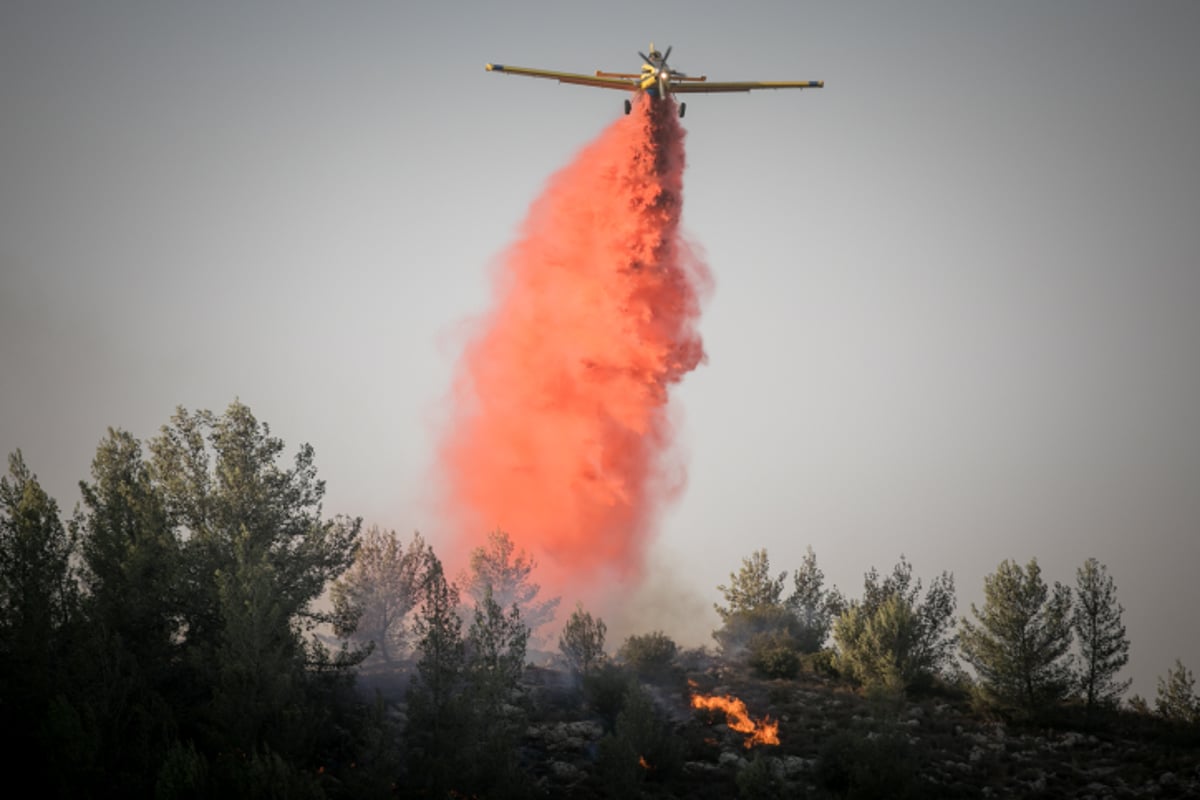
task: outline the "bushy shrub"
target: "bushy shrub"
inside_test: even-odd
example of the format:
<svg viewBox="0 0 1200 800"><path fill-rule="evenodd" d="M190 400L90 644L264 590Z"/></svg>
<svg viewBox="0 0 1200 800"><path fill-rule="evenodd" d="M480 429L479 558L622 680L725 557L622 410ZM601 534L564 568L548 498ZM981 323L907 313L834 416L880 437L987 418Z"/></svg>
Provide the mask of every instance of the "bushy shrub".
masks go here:
<svg viewBox="0 0 1200 800"><path fill-rule="evenodd" d="M762 606L754 609L734 612L727 615L724 626L713 633L722 653L726 658L741 658L750 656L751 643L764 636L780 638L797 641L800 633L800 625L794 614L782 606Z"/></svg>
<svg viewBox="0 0 1200 800"><path fill-rule="evenodd" d="M840 677L837 667L837 651L827 648L814 653L804 655L802 659L802 665L808 671L829 677Z"/></svg>
<svg viewBox="0 0 1200 800"><path fill-rule="evenodd" d="M752 762L738 773L736 777L739 798L743 800L781 800L795 796L788 793L786 785L782 777L778 760L758 753Z"/></svg>
<svg viewBox="0 0 1200 800"><path fill-rule="evenodd" d="M157 799L172 800L179 798L196 798L205 796L205 789L208 778L208 764L204 756L198 753L190 741L185 745L177 742L168 750L157 775L154 794Z"/></svg>
<svg viewBox="0 0 1200 800"><path fill-rule="evenodd" d="M635 635L628 637L618 652L619 657L636 671L642 674L660 674L670 667L678 651L677 644L660 630L646 635Z"/></svg>
<svg viewBox="0 0 1200 800"><path fill-rule="evenodd" d="M715 666L717 662L714 654L705 645L681 650L676 655L675 663L686 672L700 672L705 671Z"/></svg>
<svg viewBox="0 0 1200 800"><path fill-rule="evenodd" d="M248 753L224 753L218 756L214 765L214 781L216 785L210 796L233 798L286 797L301 800L318 800L325 796L315 776L311 772L291 763L265 745L261 749Z"/></svg>
<svg viewBox="0 0 1200 800"><path fill-rule="evenodd" d="M868 739L863 732L842 731L829 738L821 749L816 763L815 776L818 785L835 796L855 800L865 800L884 797L897 799L915 796L915 771L910 750L905 740L895 735L883 735Z"/></svg>
<svg viewBox="0 0 1200 800"><path fill-rule="evenodd" d="M683 761L682 742L659 717L649 696L635 683L631 683L625 693L623 707L618 715L614 732L601 740L599 770L606 786L613 796L623 798L636 796L638 785L645 781L669 781L681 772Z"/></svg>
<svg viewBox="0 0 1200 800"><path fill-rule="evenodd" d="M1200 701L1195 692L1195 679L1191 671L1177 659L1173 668L1169 669L1165 678L1161 677L1158 680L1155 708L1157 714L1168 721L1185 725L1193 725L1200 724Z"/></svg>
<svg viewBox="0 0 1200 800"><path fill-rule="evenodd" d="M599 716L606 731L614 731L618 715L624 706L626 695L635 682L632 676L624 668L611 664L605 664L582 676L582 685L585 704L591 711Z"/></svg>
<svg viewBox="0 0 1200 800"><path fill-rule="evenodd" d="M953 635L955 603L953 577L945 572L931 582L922 599L921 594L922 582L912 578L912 566L902 557L890 576L882 579L874 568L865 575L863 598L850 604L834 621L833 634L838 651L837 669L844 675L868 687L881 686L893 691L926 686L952 661L952 650L956 641Z"/></svg>
<svg viewBox="0 0 1200 800"><path fill-rule="evenodd" d="M901 691L920 674L920 666L909 656L915 636L915 615L910 607L900 598L893 596L886 599L874 610L855 605L842 614L835 623L834 634L840 648L839 670L869 688L881 687L894 691Z"/></svg>
<svg viewBox="0 0 1200 800"><path fill-rule="evenodd" d="M761 634L751 639L748 650L750 666L766 678L775 678L790 679L796 677L799 671L801 660L794 641L785 634Z"/></svg>

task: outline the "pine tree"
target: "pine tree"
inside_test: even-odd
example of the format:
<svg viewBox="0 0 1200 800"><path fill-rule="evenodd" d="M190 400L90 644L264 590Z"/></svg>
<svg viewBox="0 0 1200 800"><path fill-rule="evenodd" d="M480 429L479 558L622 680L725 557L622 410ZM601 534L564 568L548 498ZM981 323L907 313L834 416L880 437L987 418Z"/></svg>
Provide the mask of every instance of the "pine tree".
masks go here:
<svg viewBox="0 0 1200 800"><path fill-rule="evenodd" d="M469 725L458 751L466 760L466 771L471 780L460 788L478 796L499 797L517 795L521 777L517 752L525 727L526 717L517 693L519 680L524 671L529 629L522 620L519 607L513 603L506 612L490 594L485 594L483 601L477 604L465 641L465 659L466 694L470 699Z"/></svg>
<svg viewBox="0 0 1200 800"><path fill-rule="evenodd" d="M515 687L523 670L530 631L523 621L519 607L514 603L506 612L488 592L474 610L474 617L466 638L467 667L474 683L488 699L488 704L496 705L503 701L504 695Z"/></svg>
<svg viewBox="0 0 1200 800"><path fill-rule="evenodd" d="M180 630L180 542L167 517L164 501L152 478L143 456L141 443L127 432L110 429L98 448L92 464L93 483L80 483L85 513L75 523L80 536L90 620L108 631L120 633L123 645L153 682L162 681L174 657Z"/></svg>
<svg viewBox="0 0 1200 800"><path fill-rule="evenodd" d="M866 607L854 604L835 621L834 636L838 646L837 666L840 672L869 687L881 687L893 692L901 692L922 674L912 657L917 637L917 618L911 607L897 596L890 596L869 612Z"/></svg>
<svg viewBox="0 0 1200 800"><path fill-rule="evenodd" d="M415 533L407 547L402 544L394 531L385 533L373 525L360 539L354 562L350 570L333 584L331 598L335 612L334 632L339 636L352 639L365 645L373 644L384 661L390 663L408 649L410 637L406 621L418 602L429 548L419 533Z"/></svg>
<svg viewBox="0 0 1200 800"><path fill-rule="evenodd" d="M109 785L131 794L148 793L163 761L177 745L175 705L181 703L183 632L181 625L183 564L177 531L169 524L162 495L154 483L140 442L127 432L110 429L98 447L92 463L92 483L80 482L84 509L71 524L80 537L83 566L82 576L87 592L83 605L88 635L79 652L89 663L82 684L88 717L95 722L101 749L98 755Z"/></svg>
<svg viewBox="0 0 1200 800"><path fill-rule="evenodd" d="M253 752L260 743L270 743L272 749L291 753L296 748L288 740L296 732L295 709L301 706L304 681L302 645L290 629L288 611L278 590L278 577L272 564L253 549L251 536L246 532L235 544L234 563L218 571L215 575L223 624L221 642L215 657L216 672L211 717L221 725L224 742L244 752Z"/></svg>
<svg viewBox="0 0 1200 800"><path fill-rule="evenodd" d="M1181 661L1177 659L1174 668L1168 670L1166 677L1158 679L1155 709L1157 714L1170 721L1186 724L1200 724L1200 701L1195 692L1195 679L1191 671L1185 667Z"/></svg>
<svg viewBox="0 0 1200 800"><path fill-rule="evenodd" d="M533 633L553 619L562 598L538 599L541 586L529 579L538 564L523 550L518 550L507 531L497 530L489 533L487 545L474 549L471 554L468 574L462 579L465 593L479 605L489 592L501 609L516 605L526 626Z"/></svg>
<svg viewBox="0 0 1200 800"><path fill-rule="evenodd" d="M431 696L435 705L443 705L455 693L461 681L465 662L465 652L462 634L462 622L457 613L459 595L457 587L446 580L441 562L430 552L427 556L426 577L419 615L414 624L414 632L418 639L419 660L417 666L417 678Z"/></svg>
<svg viewBox="0 0 1200 800"><path fill-rule="evenodd" d="M1073 617L1073 629L1080 644L1081 658L1079 685L1089 713L1098 707L1115 707L1120 697L1130 686L1131 680L1118 681L1115 676L1129 661L1129 644L1121 619L1124 609L1117 601L1115 584L1105 567L1090 557L1078 570Z"/></svg>
<svg viewBox="0 0 1200 800"><path fill-rule="evenodd" d="M416 674L408 693L408 723L406 736L411 771L425 793L435 797L443 797L462 784L461 765L456 757L468 723L468 710L464 694L466 662L461 620L458 615L459 593L457 587L446 580L441 562L428 551L421 605L413 626L419 655Z"/></svg>
<svg viewBox="0 0 1200 800"><path fill-rule="evenodd" d="M45 670L52 633L63 625L71 611L74 597L70 559L75 547L74 539L62 524L56 501L45 492L18 450L9 456L9 474L0 479L0 629L4 634L3 642L29 658L28 668Z"/></svg>
<svg viewBox="0 0 1200 800"><path fill-rule="evenodd" d="M77 598L71 564L75 541L61 521L56 501L46 493L17 450L9 456L9 473L0 478L0 712L12 741L5 754L37 782L43 762L52 758L45 735L62 713L78 724L77 714L59 693L72 688L62 670L67 648L65 633L76 614ZM82 730L73 743L83 757ZM50 769L61 770L75 765L49 765Z"/></svg>
<svg viewBox="0 0 1200 800"><path fill-rule="evenodd" d="M271 433L267 424L258 422L247 405L234 401L221 417L205 410L190 414L181 408L150 444L152 476L165 504L167 518L184 540L183 555L186 561L184 618L189 646L216 649L221 643L223 628L219 587L213 578L220 570L232 575L244 549L244 558L261 559L269 568L274 592L282 605L283 616L298 636L312 631L317 624L334 622L334 614L319 609L315 603L331 582L350 566L362 521L355 519L321 519L325 483L317 478L312 446L300 446L289 469L277 463L286 445ZM317 655L305 647L306 659Z"/></svg>
<svg viewBox="0 0 1200 800"><path fill-rule="evenodd" d="M605 656L604 649L605 636L607 628L602 619L593 617L589 612L584 611L582 603L577 603L576 610L572 613L564 627L559 640L559 648L571 669L577 674L585 674L602 662Z"/></svg>
<svg viewBox="0 0 1200 800"><path fill-rule="evenodd" d="M255 758L299 765L311 758L328 711L328 698L317 696L349 671L352 659L331 656L315 637L316 626L334 621L334 614L316 604L331 582L350 566L361 522L356 519L323 519L321 502L326 486L317 476L312 447L302 444L289 465L279 464L285 444L241 402L233 402L222 415L180 409L150 443L150 475L163 503L165 518L181 540L181 572L177 587L189 701L181 705L180 738L194 740L205 754L224 754L213 780L231 786L247 778ZM228 754L241 750L255 755L243 763Z"/></svg>
<svg viewBox="0 0 1200 800"><path fill-rule="evenodd" d="M742 612L752 612L765 608L778 608L783 606L782 595L787 572L782 572L775 578L771 577L769 558L765 548L753 552L749 558L744 558L741 569L736 573L730 573L730 586L718 585L718 590L724 595L727 606L714 604L715 609L725 623L732 615Z"/></svg>
<svg viewBox="0 0 1200 800"><path fill-rule="evenodd" d="M1025 569L1007 560L1002 562L995 573L985 578L985 602L982 609L970 608L978 623L963 619L960 643L962 655L977 671L985 698L993 703L1014 705L1032 713L1043 703L1064 698L1071 685L1069 650L1072 642L1070 589L1056 582L1052 590L1043 582L1037 561L1033 558Z"/></svg>
<svg viewBox="0 0 1200 800"><path fill-rule="evenodd" d="M837 589L825 590L824 585L824 573L819 569L813 548L809 545L802 566L793 572L794 590L785 603L799 621L798 647L801 652L816 652L822 648L829 635L834 620L843 609L844 601Z"/></svg>
<svg viewBox="0 0 1200 800"><path fill-rule="evenodd" d="M737 573L731 573L729 586L718 585L728 605L713 604L722 621L722 627L712 632L723 654L732 658L745 658L761 672L784 676L799 664L797 653L816 638L812 631L804 631L800 618L783 598L783 591L788 572L784 571L772 578L767 550L761 549L742 561L742 566ZM802 580L803 591L808 588L814 575L807 575Z"/></svg>
<svg viewBox="0 0 1200 800"><path fill-rule="evenodd" d="M913 579L911 564L902 556L891 574L881 579L875 567L865 574L863 599L852 603L834 622L833 631L838 650L838 664L847 674L868 686L881 686L898 691L928 680L942 671L951 659L955 640L952 633L956 603L953 576L945 572L933 580L922 598L922 581Z"/></svg>

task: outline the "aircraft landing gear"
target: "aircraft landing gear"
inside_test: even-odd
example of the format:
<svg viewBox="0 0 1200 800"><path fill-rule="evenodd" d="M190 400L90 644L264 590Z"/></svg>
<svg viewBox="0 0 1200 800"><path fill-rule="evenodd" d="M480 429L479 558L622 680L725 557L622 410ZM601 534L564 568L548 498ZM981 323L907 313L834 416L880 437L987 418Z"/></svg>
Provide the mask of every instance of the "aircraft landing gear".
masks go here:
<svg viewBox="0 0 1200 800"><path fill-rule="evenodd" d="M632 108L632 104L630 100L626 99L624 102L624 111L625 115L630 115Z"/></svg>
<svg viewBox="0 0 1200 800"><path fill-rule="evenodd" d="M686 109L686 103L681 101L679 109L679 117L682 118L684 117Z"/></svg>

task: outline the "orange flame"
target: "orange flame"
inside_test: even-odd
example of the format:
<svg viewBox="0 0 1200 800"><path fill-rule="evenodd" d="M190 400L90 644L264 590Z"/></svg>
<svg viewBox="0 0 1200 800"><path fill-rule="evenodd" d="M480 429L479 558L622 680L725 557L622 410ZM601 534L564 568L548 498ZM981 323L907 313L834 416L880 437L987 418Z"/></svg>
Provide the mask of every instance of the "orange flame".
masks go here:
<svg viewBox="0 0 1200 800"><path fill-rule="evenodd" d="M646 770L650 770L650 765L646 761L643 756L639 756L638 762L641 767Z"/></svg>
<svg viewBox="0 0 1200 800"><path fill-rule="evenodd" d="M747 736L744 746L748 749L757 744L778 746L780 742L778 735L778 723L770 720L769 716L756 721L752 720L743 701L730 695L722 696L692 694L691 702L692 708L724 711L726 718L726 724L732 729Z"/></svg>

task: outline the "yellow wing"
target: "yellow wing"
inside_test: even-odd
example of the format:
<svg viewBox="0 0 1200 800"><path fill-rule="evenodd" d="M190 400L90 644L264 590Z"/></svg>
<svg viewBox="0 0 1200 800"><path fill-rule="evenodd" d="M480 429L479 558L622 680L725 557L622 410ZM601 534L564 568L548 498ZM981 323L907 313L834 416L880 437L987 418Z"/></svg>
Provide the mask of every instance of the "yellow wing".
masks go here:
<svg viewBox="0 0 1200 800"><path fill-rule="evenodd" d="M503 73L556 80L561 83L591 86L600 88L617 89L625 91L631 91L637 88L637 82L624 77L597 76L509 66L488 63L485 67L487 71L499 72Z"/></svg>
<svg viewBox="0 0 1200 800"><path fill-rule="evenodd" d="M671 94L694 93L737 92L747 92L752 90L769 89L793 89L820 88L824 87L824 81L746 81L744 82L671 82L670 89Z"/></svg>

